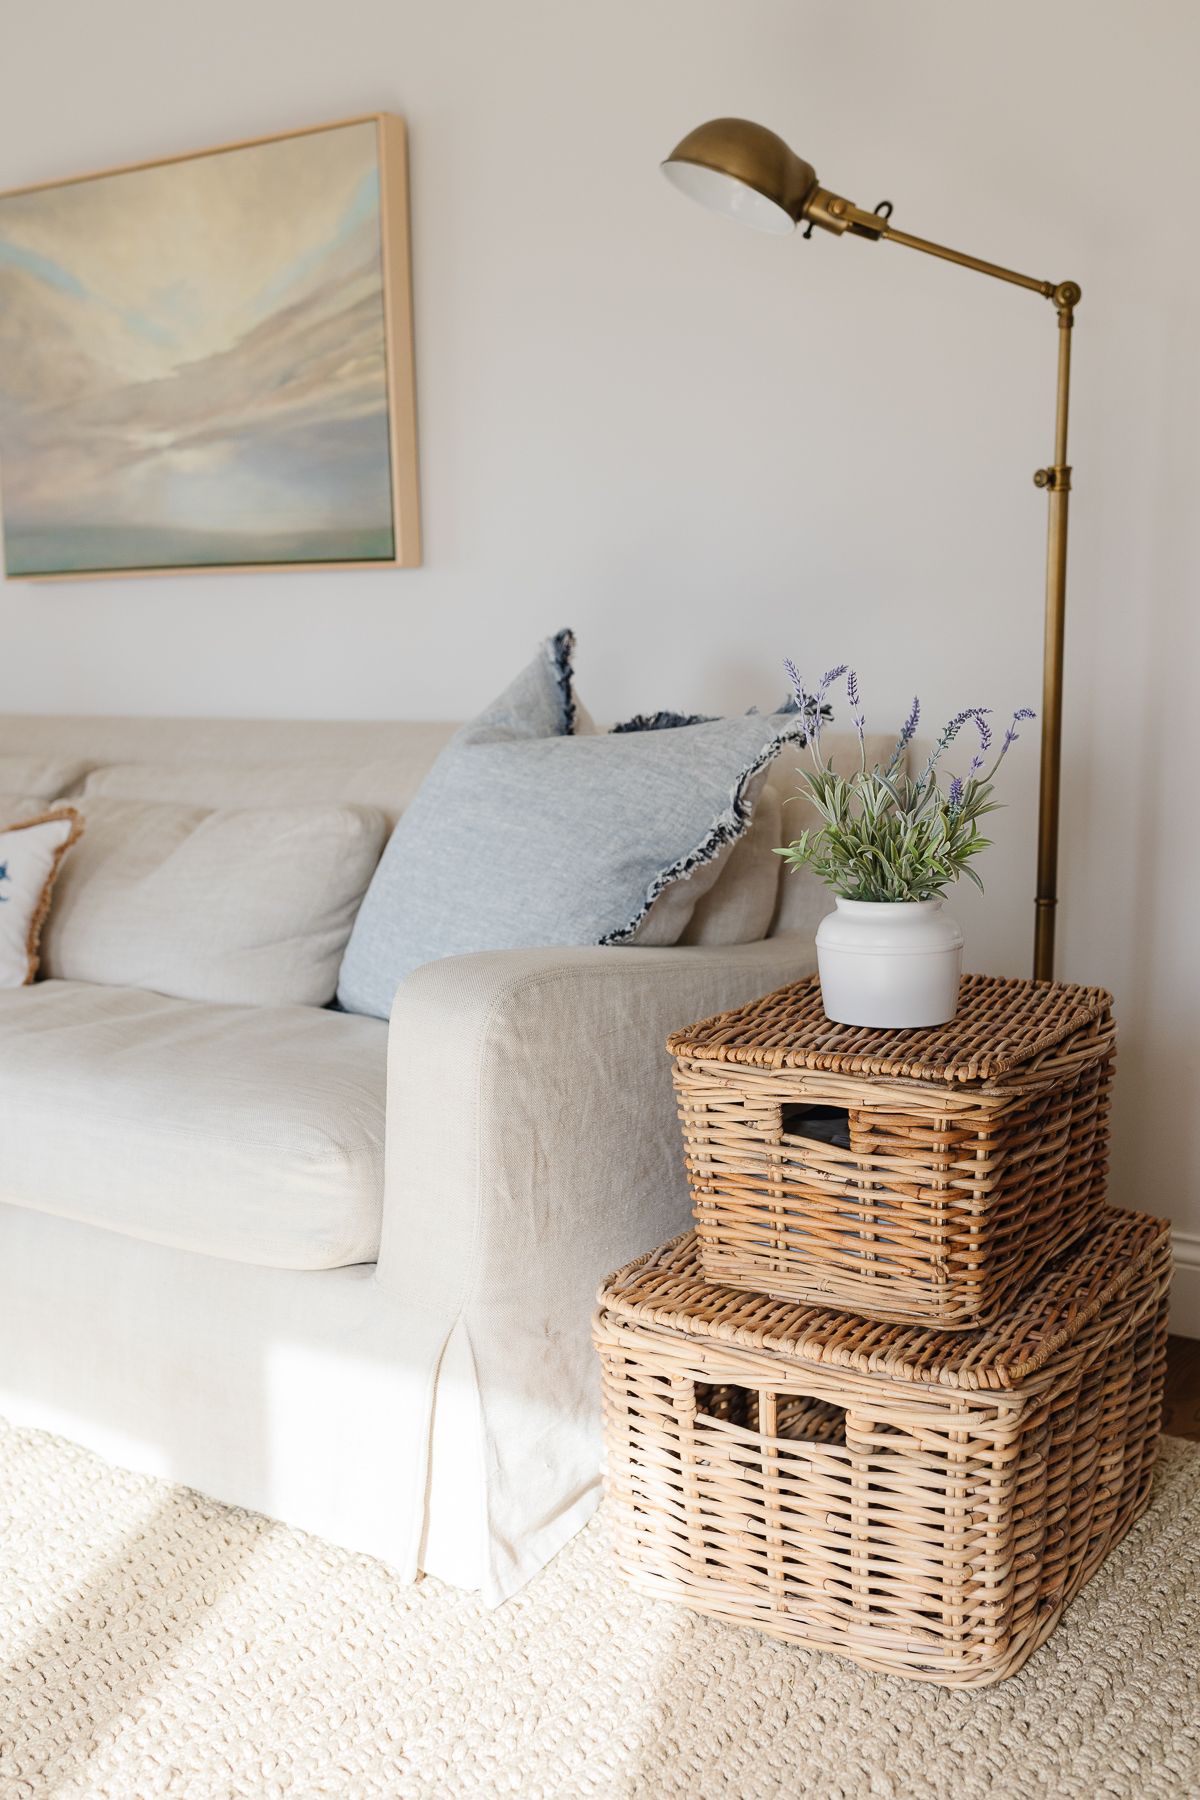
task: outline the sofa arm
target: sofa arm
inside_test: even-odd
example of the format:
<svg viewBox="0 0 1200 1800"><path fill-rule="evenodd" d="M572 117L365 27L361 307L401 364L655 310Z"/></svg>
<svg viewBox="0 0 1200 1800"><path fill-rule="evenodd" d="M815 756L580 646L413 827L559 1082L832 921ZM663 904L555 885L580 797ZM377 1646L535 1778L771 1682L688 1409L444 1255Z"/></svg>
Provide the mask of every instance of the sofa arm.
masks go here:
<svg viewBox="0 0 1200 1800"><path fill-rule="evenodd" d="M495 1599L519 1586L598 1471L598 1395L589 1332L595 1289L608 1272L687 1226L689 1209L666 1037L671 1030L766 992L812 969L811 939L783 937L731 947L553 949L491 952L433 962L412 974L397 992L390 1025L384 1225L377 1280L410 1315L416 1310L446 1345L452 1332L464 1332L478 1394L491 1565L485 1588Z"/></svg>
<svg viewBox="0 0 1200 1800"><path fill-rule="evenodd" d="M798 978L814 966L810 941L783 937L730 947L540 949L481 953L428 963L402 983L393 1006L389 1036L385 1208L379 1276L432 1304L462 1308L475 1295L502 1306L506 1293L557 1273L565 1250L572 1274L590 1261L579 1287L589 1309L594 1288L611 1269L686 1226L688 1208L666 1037L673 1030Z"/></svg>

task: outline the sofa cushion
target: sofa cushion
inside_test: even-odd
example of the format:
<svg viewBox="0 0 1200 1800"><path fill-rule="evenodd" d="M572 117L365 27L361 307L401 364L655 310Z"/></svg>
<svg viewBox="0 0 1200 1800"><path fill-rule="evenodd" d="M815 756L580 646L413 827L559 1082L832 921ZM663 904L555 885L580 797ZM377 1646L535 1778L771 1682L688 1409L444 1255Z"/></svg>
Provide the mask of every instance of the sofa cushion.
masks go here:
<svg viewBox="0 0 1200 1800"><path fill-rule="evenodd" d="M244 1262L311 1271L376 1260L381 1216L387 1029L381 1022L303 1006L264 1008L194 1003L132 989L51 980L0 994L0 1201L79 1220L150 1241Z"/></svg>
<svg viewBox="0 0 1200 1800"><path fill-rule="evenodd" d="M52 977L150 989L179 998L260 1005L327 1004L334 996L339 964L358 906L376 865L386 829L382 812L344 805L263 807L214 812L199 806L85 797L78 803L87 824L86 836L64 870L43 942L43 973Z"/></svg>

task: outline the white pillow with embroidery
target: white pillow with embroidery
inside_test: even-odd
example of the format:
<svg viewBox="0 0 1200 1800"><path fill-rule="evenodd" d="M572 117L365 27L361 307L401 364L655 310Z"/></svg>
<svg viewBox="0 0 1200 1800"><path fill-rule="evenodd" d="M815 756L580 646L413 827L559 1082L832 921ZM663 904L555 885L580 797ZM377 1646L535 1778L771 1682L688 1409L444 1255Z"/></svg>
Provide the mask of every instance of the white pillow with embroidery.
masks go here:
<svg viewBox="0 0 1200 1800"><path fill-rule="evenodd" d="M75 809L65 806L21 820L0 830L0 988L19 987L33 981L38 969L38 948L42 925L48 912L54 882L68 849L82 833L83 823Z"/></svg>

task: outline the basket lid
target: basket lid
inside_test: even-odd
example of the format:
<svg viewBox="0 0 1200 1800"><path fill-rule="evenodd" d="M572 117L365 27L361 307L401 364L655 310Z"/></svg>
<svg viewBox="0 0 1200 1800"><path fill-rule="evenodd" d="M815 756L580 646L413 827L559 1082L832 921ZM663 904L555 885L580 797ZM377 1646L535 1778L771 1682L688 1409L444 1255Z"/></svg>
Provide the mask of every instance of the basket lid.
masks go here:
<svg viewBox="0 0 1200 1800"><path fill-rule="evenodd" d="M813 976L671 1034L666 1048L676 1057L777 1069L794 1068L951 1082L987 1081L998 1078L1110 1013L1112 996L1101 988L969 974L962 979L956 1018L942 1025L904 1030L869 1028L833 1023L824 1014L818 977Z"/></svg>
<svg viewBox="0 0 1200 1800"><path fill-rule="evenodd" d="M601 1288L598 1301L604 1314L701 1340L714 1340L804 1364L846 1368L916 1383L979 1391L1014 1389L1086 1326L1123 1287L1153 1278L1158 1253L1170 1257L1170 1223L1150 1216L1109 1209L1097 1230L1054 1260L995 1325L967 1332L874 1321L841 1310L815 1308L711 1283L703 1277L696 1234L690 1231L614 1274Z"/></svg>

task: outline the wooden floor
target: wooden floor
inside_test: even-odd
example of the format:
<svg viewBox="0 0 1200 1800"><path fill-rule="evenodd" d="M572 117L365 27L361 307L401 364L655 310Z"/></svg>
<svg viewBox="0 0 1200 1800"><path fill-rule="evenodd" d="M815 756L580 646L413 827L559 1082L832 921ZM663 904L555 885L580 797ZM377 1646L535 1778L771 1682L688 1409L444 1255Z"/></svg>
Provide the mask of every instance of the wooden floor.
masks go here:
<svg viewBox="0 0 1200 1800"><path fill-rule="evenodd" d="M1200 1440L1200 1341L1173 1336L1168 1339L1168 1361L1163 1428L1166 1433L1176 1436Z"/></svg>

